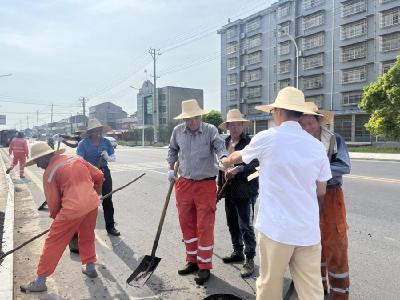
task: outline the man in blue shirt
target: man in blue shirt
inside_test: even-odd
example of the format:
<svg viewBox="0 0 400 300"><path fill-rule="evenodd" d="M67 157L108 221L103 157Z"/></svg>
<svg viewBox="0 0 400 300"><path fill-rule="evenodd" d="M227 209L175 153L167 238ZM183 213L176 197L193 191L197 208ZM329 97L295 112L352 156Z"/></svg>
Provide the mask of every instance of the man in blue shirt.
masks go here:
<svg viewBox="0 0 400 300"><path fill-rule="evenodd" d="M84 139L79 142L77 149L77 154L93 165L99 168L104 174L104 178L105 180L102 187L102 195L105 195L112 191L112 178L108 166L108 162L113 162L116 160L114 149L110 141L103 137L103 134L109 129L104 126L96 119L90 119L88 122L88 126L86 131L83 135ZM114 215L114 208L111 196L102 201L102 203L107 233L114 236L119 236L120 232L115 228Z"/></svg>

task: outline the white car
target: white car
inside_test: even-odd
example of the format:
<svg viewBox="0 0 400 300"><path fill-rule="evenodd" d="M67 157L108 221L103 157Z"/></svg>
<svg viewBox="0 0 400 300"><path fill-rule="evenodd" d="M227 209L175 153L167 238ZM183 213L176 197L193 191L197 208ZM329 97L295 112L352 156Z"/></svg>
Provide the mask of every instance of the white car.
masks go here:
<svg viewBox="0 0 400 300"><path fill-rule="evenodd" d="M104 137L109 140L111 143L114 149L116 148L118 144L116 139L112 137L106 136Z"/></svg>

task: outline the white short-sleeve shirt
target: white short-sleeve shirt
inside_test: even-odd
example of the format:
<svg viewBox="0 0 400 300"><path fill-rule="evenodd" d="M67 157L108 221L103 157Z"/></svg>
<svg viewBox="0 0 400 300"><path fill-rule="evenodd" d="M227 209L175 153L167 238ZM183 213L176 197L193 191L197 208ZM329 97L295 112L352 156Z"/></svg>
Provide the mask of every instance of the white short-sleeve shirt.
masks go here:
<svg viewBox="0 0 400 300"><path fill-rule="evenodd" d="M320 243L319 210L316 189L316 181L324 182L332 178L329 162L323 144L301 128L299 122L287 121L276 127L260 132L253 137L250 143L241 152L243 162L248 163L255 158L259 159L260 166L259 189L259 209L255 227L272 240L289 245L304 246L314 245Z"/></svg>

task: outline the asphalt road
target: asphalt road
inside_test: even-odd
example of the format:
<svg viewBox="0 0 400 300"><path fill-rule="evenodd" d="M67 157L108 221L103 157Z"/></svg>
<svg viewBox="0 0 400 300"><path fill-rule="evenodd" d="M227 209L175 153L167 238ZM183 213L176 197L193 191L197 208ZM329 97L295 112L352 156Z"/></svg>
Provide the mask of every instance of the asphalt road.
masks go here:
<svg viewBox="0 0 400 300"><path fill-rule="evenodd" d="M139 263L143 255L150 254L164 200L169 186L166 176L166 149L142 148L121 148L116 149L117 162L110 164L115 187L122 185L131 179L145 172L144 178L114 196L115 216L118 228L122 233L121 237L110 237L106 234L101 208L96 232L99 278L95 280L87 280L69 271L67 275L61 270L72 264L69 254L64 254L61 264L53 276L53 284L64 298L77 299L201 299L212 293L231 293L246 299L255 299L255 277L245 280L239 277L239 265L224 265L219 258L231 251L230 239L226 225L223 203L218 204L215 232L215 251L213 276L205 287L197 287L192 275L181 277L177 275L177 268L184 264L184 247L177 217L174 195L171 200L156 256L163 258L147 285L140 289L125 285L126 279ZM346 177L344 189L347 205L349 229L351 290L352 299L398 299L397 291L400 286L400 278L398 274L400 263L400 200L400 162L362 161L352 161L352 174ZM39 206L43 199L41 188L41 172L35 167L30 167L27 174L29 178L27 183L35 204ZM43 231L49 223L46 214L42 212L40 216ZM74 263L74 271L78 270L79 263Z"/></svg>

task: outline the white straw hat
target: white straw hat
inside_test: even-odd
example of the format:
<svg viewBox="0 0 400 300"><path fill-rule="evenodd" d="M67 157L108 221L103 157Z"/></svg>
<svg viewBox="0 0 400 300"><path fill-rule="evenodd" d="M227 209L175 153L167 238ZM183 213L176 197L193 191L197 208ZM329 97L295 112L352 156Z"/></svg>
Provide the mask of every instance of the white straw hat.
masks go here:
<svg viewBox="0 0 400 300"><path fill-rule="evenodd" d="M248 126L250 122L249 120L244 119L239 109L230 109L227 114L227 118L225 122L221 123L218 127L223 130L227 130L227 123L236 122L243 122L245 123L244 126Z"/></svg>
<svg viewBox="0 0 400 300"><path fill-rule="evenodd" d="M199 104L198 104L197 100L193 99L188 100L184 101L183 101L181 105L182 107L182 113L173 119L183 119L190 118L203 115L208 113L208 112L200 108Z"/></svg>
<svg viewBox="0 0 400 300"><path fill-rule="evenodd" d="M324 110L319 110L317 105L313 102L306 102L306 106L312 111L316 113L321 117L319 118L320 124L328 124L332 121L334 116L332 112ZM307 114L309 113L304 113Z"/></svg>
<svg viewBox="0 0 400 300"><path fill-rule="evenodd" d="M60 154L65 152L64 148L58 150L54 150L45 142L38 142L31 146L31 157L25 164L25 166L30 166L36 163L36 160L42 157L52 153L56 154Z"/></svg>
<svg viewBox="0 0 400 300"><path fill-rule="evenodd" d="M107 126L101 124L98 120L94 118L95 119L89 119L88 121L88 125L86 129L81 133L81 137L87 137L90 132L91 131L95 129L102 128L103 133L107 133L111 128Z"/></svg>

